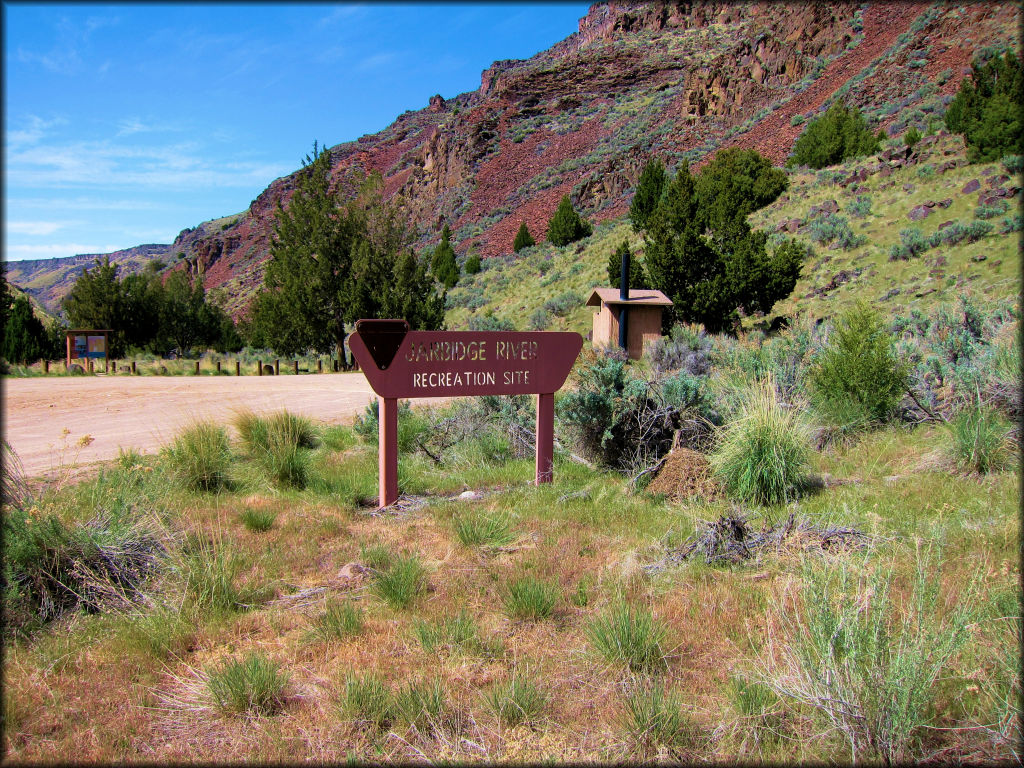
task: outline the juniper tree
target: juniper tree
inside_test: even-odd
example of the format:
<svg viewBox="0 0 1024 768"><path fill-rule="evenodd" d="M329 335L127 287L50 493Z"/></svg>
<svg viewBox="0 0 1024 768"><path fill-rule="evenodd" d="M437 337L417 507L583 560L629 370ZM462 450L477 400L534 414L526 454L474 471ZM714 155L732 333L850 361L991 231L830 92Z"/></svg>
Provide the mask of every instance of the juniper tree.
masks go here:
<svg viewBox="0 0 1024 768"><path fill-rule="evenodd" d="M591 225L582 219L574 208L567 194L561 200L555 213L549 221L547 239L553 244L560 247L579 240L590 235L592 231Z"/></svg>
<svg viewBox="0 0 1024 768"><path fill-rule="evenodd" d="M645 164L641 172L630 208L629 215L634 231L640 232L646 228L648 220L660 201L668 180L664 167L659 159L654 159Z"/></svg>
<svg viewBox="0 0 1024 768"><path fill-rule="evenodd" d="M513 246L514 253L526 248L535 245L535 241L530 232L525 222L522 222L520 227L514 239Z"/></svg>

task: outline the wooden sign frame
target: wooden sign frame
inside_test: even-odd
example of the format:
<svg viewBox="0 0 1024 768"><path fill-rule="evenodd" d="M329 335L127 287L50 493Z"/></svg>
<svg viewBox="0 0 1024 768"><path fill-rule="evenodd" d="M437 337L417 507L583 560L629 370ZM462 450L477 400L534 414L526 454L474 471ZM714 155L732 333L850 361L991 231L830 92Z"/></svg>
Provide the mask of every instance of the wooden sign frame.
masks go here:
<svg viewBox="0 0 1024 768"><path fill-rule="evenodd" d="M357 321L355 332L349 337L349 346L378 399L379 505L384 508L398 499L397 476L397 399L494 395L537 394L535 484L552 482L553 455L554 394L564 383L582 348L583 338L574 332L450 331L410 331L407 321L395 319Z"/></svg>

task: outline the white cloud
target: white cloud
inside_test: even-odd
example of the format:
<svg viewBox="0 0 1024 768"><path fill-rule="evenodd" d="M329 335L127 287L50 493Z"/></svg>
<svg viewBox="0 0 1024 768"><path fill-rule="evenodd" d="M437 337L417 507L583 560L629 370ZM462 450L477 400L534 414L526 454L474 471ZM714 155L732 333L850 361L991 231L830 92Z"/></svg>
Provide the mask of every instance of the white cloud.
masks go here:
<svg viewBox="0 0 1024 768"><path fill-rule="evenodd" d="M34 145L38 143L49 133L50 129L68 123L65 118L59 117L48 120L35 115L29 115L26 119L26 124L20 129L10 131L5 134L8 152L26 145Z"/></svg>
<svg viewBox="0 0 1024 768"><path fill-rule="evenodd" d="M51 234L64 227L69 226L70 222L54 221L9 221L5 223L6 230L10 233L34 236L46 236Z"/></svg>
<svg viewBox="0 0 1024 768"><path fill-rule="evenodd" d="M351 21L366 15L367 8L365 5L353 4L351 5L347 4L336 7L328 14L320 18L316 24L321 27L334 25L344 21Z"/></svg>
<svg viewBox="0 0 1024 768"><path fill-rule="evenodd" d="M28 259L36 259L68 257L81 254L108 253L126 247L122 245L86 243L55 243L36 245L18 243L12 244L6 242L4 250L4 258L8 261L18 261Z"/></svg>
<svg viewBox="0 0 1024 768"><path fill-rule="evenodd" d="M40 208L63 211L70 210L111 210L128 211L155 210L162 207L153 202L136 198L130 199L102 199L94 197L60 198L44 197L34 197L12 198L8 197L5 202L9 208Z"/></svg>

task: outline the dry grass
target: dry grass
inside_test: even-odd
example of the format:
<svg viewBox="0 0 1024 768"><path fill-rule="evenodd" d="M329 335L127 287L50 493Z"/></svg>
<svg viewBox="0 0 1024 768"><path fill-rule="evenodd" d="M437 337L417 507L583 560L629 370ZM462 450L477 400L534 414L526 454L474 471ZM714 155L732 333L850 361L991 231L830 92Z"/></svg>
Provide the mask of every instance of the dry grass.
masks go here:
<svg viewBox="0 0 1024 768"><path fill-rule="evenodd" d="M153 584L154 602L124 614L76 614L28 639L8 641L5 674L5 735L12 760L57 763L73 753L84 761L293 761L296 753L323 761L607 761L639 759L816 761L845 759L841 748L818 733L804 712L777 709L737 694L734 673L775 648L767 643L782 630L771 607L803 582L798 558L763 556L752 565L721 567L686 562L650 574L643 567L696 531L698 522L729 510L724 501L681 506L630 494L621 480L560 465L553 488L509 487L472 504L447 498L448 478L422 507L399 515L377 516L315 488L299 493L243 486L216 496L173 491L176 526L236 556L233 587L263 597L243 610L214 611L183 602L184 586L172 579ZM911 528L954 539L940 593L949 601L966 582L968 562L983 563L987 587L1013 594L1020 576L1014 555L1020 527L1015 515L1018 480L1006 470L945 486L946 473L920 464L942 439L937 430L911 437L887 432L817 460L816 470L860 482L827 488L800 504L808 517L829 509L833 519L871 532L879 548ZM927 754L954 747L966 755L985 746L987 756L1009 756L1008 701L1013 701L1006 627L995 620L1013 601L1004 600L947 673L962 686L941 690L937 725L990 722L993 732L943 731L926 744ZM287 693L273 713L240 715L216 710L204 689L203 676L251 653L272 660L289 678ZM620 600L648 612L664 626L654 667L634 673L595 654L587 628ZM412 553L425 570L425 591L398 610L373 595L374 570L385 572ZM343 707L348 678L377 678L397 713L379 728ZM470 515L514 517L517 539L512 547L464 546L452 522ZM542 621L511 618L505 603L511 585L527 579L558 590L553 613ZM348 482L346 472L364 472L360 449L315 456L325 489ZM492 700L514 697L508 686L524 679L543 694L543 705L519 723ZM311 624L342 603L362 619L359 632L329 630L331 642L311 641ZM246 508L275 514L275 524L265 532L250 531L239 518ZM894 600L907 595L907 573L896 573ZM892 496L900 514L874 504ZM437 630L437 642L422 642L424 628ZM908 477L897 486L884 482L893 473ZM451 624L472 627L472 639ZM677 705L686 717L675 720L670 711ZM784 735L772 741L771 726Z"/></svg>

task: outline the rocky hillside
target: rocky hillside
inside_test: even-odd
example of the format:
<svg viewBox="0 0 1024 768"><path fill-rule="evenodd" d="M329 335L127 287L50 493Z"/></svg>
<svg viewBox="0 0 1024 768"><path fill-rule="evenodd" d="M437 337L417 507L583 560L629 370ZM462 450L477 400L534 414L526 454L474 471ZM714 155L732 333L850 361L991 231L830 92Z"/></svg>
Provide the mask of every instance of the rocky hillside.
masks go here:
<svg viewBox="0 0 1024 768"><path fill-rule="evenodd" d="M697 165L723 146L753 147L782 164L806 122L839 97L857 106L894 136L913 124L923 131L938 120L981 46L1017 45L1018 11L1013 4L813 3L608 3L596 3L569 38L527 60L498 61L482 73L480 89L446 99L435 95L422 110L404 113L382 132L331 148L338 177L353 169L381 173L388 196L399 197L420 228L423 248L436 243L442 224L450 224L457 253L491 257L507 254L521 221L540 238L560 198L566 194L595 223L623 216L642 165L652 155L661 155L671 167L685 159ZM204 274L208 288L222 288L234 315L240 315L261 283L277 202L289 200L294 176L276 179L245 211L184 230L171 246L144 246L150 257ZM38 276L22 282L12 269L10 278L51 306L59 297L56 279L41 287Z"/></svg>

